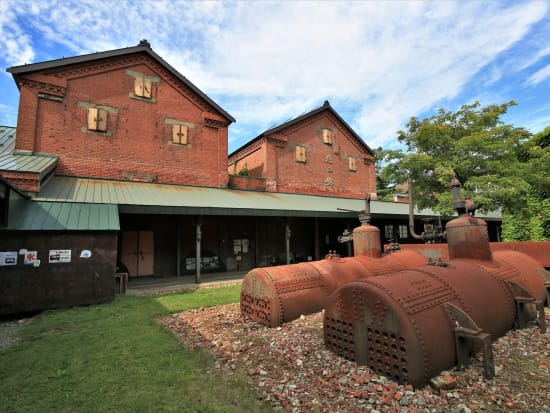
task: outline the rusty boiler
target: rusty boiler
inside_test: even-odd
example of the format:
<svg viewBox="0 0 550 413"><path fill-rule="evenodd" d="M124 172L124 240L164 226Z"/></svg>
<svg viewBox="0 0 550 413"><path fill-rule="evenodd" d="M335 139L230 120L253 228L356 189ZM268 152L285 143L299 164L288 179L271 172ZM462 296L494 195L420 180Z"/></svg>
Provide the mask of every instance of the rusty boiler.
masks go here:
<svg viewBox="0 0 550 413"><path fill-rule="evenodd" d="M318 312L324 308L329 297L339 286L354 281L423 265L428 261L425 257L415 251L400 251L385 255L381 254L381 245L379 229L370 223L369 203L367 199L365 212L360 216L361 225L353 230L354 257L341 258L330 254L324 260L287 265L252 269L245 277L242 283L240 303L241 313L245 318L253 320L270 327L275 327L304 315Z"/></svg>
<svg viewBox="0 0 550 413"><path fill-rule="evenodd" d="M483 350L486 378L494 375L491 342L515 326L520 328L529 318L526 306L533 305L539 312L539 325L544 332L545 279L548 283L548 274L538 262L527 255L511 251L500 251L493 254L489 245L485 221L469 216L454 196L460 216L446 225L449 260L341 285L327 301L324 317L324 339L327 347L342 356L368 366L374 371L396 381L421 387L440 371L467 364L473 351Z"/></svg>

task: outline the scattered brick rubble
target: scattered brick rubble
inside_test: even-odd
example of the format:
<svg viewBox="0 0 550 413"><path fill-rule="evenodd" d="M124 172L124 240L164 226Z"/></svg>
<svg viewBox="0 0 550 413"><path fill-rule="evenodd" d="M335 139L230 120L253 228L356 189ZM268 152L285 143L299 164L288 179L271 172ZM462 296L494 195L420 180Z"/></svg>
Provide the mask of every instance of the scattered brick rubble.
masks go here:
<svg viewBox="0 0 550 413"><path fill-rule="evenodd" d="M244 372L258 393L258 398L267 400L278 410L293 412L409 412L413 413L444 412L458 413L511 411L516 412L550 412L550 333L543 335L535 325L523 330L511 331L493 344L496 376L493 380L485 380L482 375L482 363L476 359L465 371L444 372L428 386L415 390L410 386L401 385L371 372L368 368L341 358L325 349L322 337L322 312L306 316L277 328L270 329L254 322L242 321L238 303L218 307L198 309L168 316L161 320L184 344L192 348L203 347L210 349L216 356L215 368L230 374L237 370ZM550 326L550 310L546 309L546 323Z"/></svg>

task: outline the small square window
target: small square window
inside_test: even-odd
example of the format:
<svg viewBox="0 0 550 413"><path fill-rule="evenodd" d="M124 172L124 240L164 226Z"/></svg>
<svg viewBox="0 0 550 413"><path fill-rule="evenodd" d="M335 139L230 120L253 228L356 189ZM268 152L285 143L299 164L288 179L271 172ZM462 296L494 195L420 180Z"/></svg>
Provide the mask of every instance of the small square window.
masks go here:
<svg viewBox="0 0 550 413"><path fill-rule="evenodd" d="M92 131L103 132L107 132L107 124L108 114L107 110L99 108L88 108L87 123L87 129Z"/></svg>
<svg viewBox="0 0 550 413"><path fill-rule="evenodd" d="M306 161L306 148L303 146L298 146L300 145L296 146L296 161L299 162L305 163Z"/></svg>
<svg viewBox="0 0 550 413"><path fill-rule="evenodd" d="M172 125L172 140L174 144L187 145L188 143L188 127L184 125L177 124L173 124L175 125Z"/></svg>
<svg viewBox="0 0 550 413"><path fill-rule="evenodd" d="M333 144L333 140L334 134L331 130L327 129L322 129L322 135L323 143L328 144L326 145L331 145Z"/></svg>
<svg viewBox="0 0 550 413"><path fill-rule="evenodd" d="M356 157L352 156L348 156L348 170L351 171L355 171L357 170L356 163Z"/></svg>
<svg viewBox="0 0 550 413"><path fill-rule="evenodd" d="M134 87L134 95L140 97L148 99L152 98L152 80L144 77L136 77Z"/></svg>

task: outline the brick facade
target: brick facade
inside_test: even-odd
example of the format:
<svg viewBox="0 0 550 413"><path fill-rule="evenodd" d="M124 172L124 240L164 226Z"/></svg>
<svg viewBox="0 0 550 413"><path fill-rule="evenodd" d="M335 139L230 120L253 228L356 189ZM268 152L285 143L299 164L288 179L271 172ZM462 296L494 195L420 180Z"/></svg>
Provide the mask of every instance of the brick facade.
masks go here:
<svg viewBox="0 0 550 413"><path fill-rule="evenodd" d="M84 59L74 64L58 64L34 71L30 70L17 74L17 81L21 91L17 132L16 150L34 153L53 153L60 157L55 173L59 175L145 181L214 187L228 187L227 158L228 126L232 121L204 98L198 89L183 83L173 71L149 53L140 51L138 46L134 53ZM103 110L106 115L106 131L89 130L88 120L90 108ZM135 95L136 78L148 78L151 95L145 98ZM173 132L174 125L182 125L187 133L186 144L174 143Z"/></svg>
<svg viewBox="0 0 550 413"><path fill-rule="evenodd" d="M370 150L339 117L327 102L322 107L288 123L268 131L230 155L228 172L238 171L247 166L250 176L266 178L266 191L356 198L365 198L367 194L376 194L376 186L374 158ZM303 159L297 159L299 151L303 151Z"/></svg>

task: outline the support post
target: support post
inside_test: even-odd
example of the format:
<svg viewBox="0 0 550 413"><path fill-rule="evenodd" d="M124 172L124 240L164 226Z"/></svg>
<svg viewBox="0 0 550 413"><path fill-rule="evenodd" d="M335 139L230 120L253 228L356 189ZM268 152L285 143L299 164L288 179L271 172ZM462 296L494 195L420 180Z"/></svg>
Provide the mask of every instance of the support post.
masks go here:
<svg viewBox="0 0 550 413"><path fill-rule="evenodd" d="M291 232L289 224L289 223L288 219L285 223L285 236L286 256L286 265L290 264L290 242Z"/></svg>
<svg viewBox="0 0 550 413"><path fill-rule="evenodd" d="M201 219L199 219L196 225L196 264L195 283L200 283L201 273L201 234L202 236L201 229Z"/></svg>
<svg viewBox="0 0 550 413"><path fill-rule="evenodd" d="M177 259L176 266L176 276L179 277L181 276L181 217L179 214L177 217L177 242L176 261Z"/></svg>
<svg viewBox="0 0 550 413"><path fill-rule="evenodd" d="M314 241L315 239L314 249L315 255L314 260L318 261L319 259L320 261L320 252L319 231L319 218L315 217L314 220Z"/></svg>

